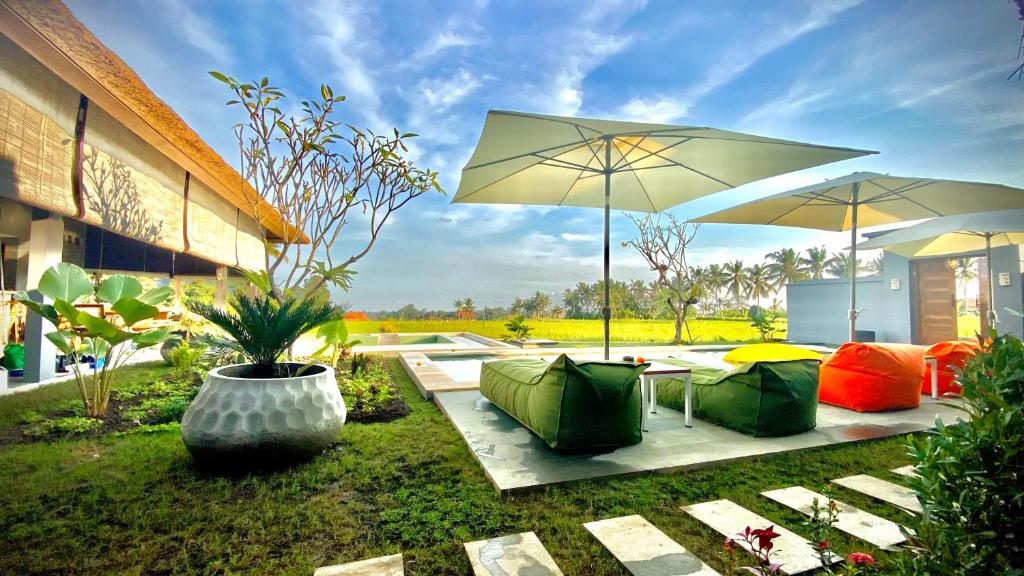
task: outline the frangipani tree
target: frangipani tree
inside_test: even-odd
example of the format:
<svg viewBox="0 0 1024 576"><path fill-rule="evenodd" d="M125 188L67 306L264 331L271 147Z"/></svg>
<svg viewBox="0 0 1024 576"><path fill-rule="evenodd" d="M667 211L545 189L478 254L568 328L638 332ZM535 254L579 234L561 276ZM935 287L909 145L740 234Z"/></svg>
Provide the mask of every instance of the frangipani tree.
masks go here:
<svg viewBox="0 0 1024 576"><path fill-rule="evenodd" d="M267 78L247 84L215 71L210 75L228 85L236 97L226 104L244 108L245 120L234 127L241 158L240 174L259 197L251 198L252 218L263 223L269 207L275 209L288 224L273 247L265 236L266 256L265 269L266 291L280 303L289 297L316 293L331 285L347 290L354 273L351 266L369 253L392 214L417 197L433 190L442 193L437 172L415 166L409 157L408 141L417 135L396 130L382 135L350 125L339 118L339 108L346 97L334 94L329 85L322 85L318 97L291 105L282 90L270 84ZM365 227L357 242L346 232L351 224ZM344 237L348 253L335 249L337 241Z"/></svg>
<svg viewBox="0 0 1024 576"><path fill-rule="evenodd" d="M59 263L43 273L37 290L44 296L52 300L52 304L40 303L31 299L26 291L19 291L14 298L53 324L58 330L45 335L59 351L70 359L77 386L87 415L100 418L106 414L111 389L119 369L137 350L156 345L177 337L164 329L133 331L132 327L144 320L155 318L159 313L157 306L173 294L171 287L157 287L144 292L141 284L137 279L124 275L110 276L96 287L83 269L71 263ZM74 305L91 296L108 305L116 316L109 320L78 310ZM83 354L96 358L96 367L89 382L81 360Z"/></svg>

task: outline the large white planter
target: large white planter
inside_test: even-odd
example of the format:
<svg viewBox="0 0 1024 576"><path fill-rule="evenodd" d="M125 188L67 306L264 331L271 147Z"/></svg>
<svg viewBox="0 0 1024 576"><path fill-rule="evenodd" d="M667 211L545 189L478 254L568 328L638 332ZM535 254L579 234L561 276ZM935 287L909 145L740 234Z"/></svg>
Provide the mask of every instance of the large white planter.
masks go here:
<svg viewBox="0 0 1024 576"><path fill-rule="evenodd" d="M217 464L246 464L256 466L299 460L318 454L335 441L346 419L346 408L336 382L333 368L319 364L301 376L285 378L259 379L241 377L250 365L240 364L218 368L209 372L201 389L184 414L181 425L184 442L194 458L204 463Z"/></svg>

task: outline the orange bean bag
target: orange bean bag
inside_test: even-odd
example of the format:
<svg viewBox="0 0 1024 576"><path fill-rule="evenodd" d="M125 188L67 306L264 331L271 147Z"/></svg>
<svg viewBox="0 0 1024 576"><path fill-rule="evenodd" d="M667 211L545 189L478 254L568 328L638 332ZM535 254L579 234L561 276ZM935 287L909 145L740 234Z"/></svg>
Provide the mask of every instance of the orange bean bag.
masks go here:
<svg viewBox="0 0 1024 576"><path fill-rule="evenodd" d="M956 381L957 374L956 369L963 369L967 362L976 355L981 346L975 341L946 341L934 344L925 351L925 355L935 357L938 365L938 391L940 395L951 393L960 394L961 386ZM921 391L922 394L931 395L931 367L926 365Z"/></svg>
<svg viewBox="0 0 1024 576"><path fill-rule="evenodd" d="M869 343L848 343L842 345L838 350L824 359L820 367L819 386L819 401L861 412L870 412L914 408L920 406L920 383L924 373L924 349L913 345Z"/></svg>

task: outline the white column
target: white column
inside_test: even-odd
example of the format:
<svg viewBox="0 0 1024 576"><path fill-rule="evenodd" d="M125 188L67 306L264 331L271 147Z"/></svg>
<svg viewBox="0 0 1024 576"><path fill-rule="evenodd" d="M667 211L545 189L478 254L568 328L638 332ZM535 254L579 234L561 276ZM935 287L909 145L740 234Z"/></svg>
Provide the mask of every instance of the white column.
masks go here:
<svg viewBox="0 0 1024 576"><path fill-rule="evenodd" d="M228 268L225 266L219 266L216 270L216 279L214 301L215 308L223 309L226 307L227 293L227 288Z"/></svg>
<svg viewBox="0 0 1024 576"><path fill-rule="evenodd" d="M28 243L28 259L26 282L30 297L39 302L50 302L37 291L39 281L45 271L52 266L62 261L64 228L63 221L59 216L51 215L44 218L32 221ZM56 331L52 324L32 312L27 315L25 334L25 366L23 382L28 383L36 383L54 377L55 373L56 351L52 343L45 337L46 333Z"/></svg>

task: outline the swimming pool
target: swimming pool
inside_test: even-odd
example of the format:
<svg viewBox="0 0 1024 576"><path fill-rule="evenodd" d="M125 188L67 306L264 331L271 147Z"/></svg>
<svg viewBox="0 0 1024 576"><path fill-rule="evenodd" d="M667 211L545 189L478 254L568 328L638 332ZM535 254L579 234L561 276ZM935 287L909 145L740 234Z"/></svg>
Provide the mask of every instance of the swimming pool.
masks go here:
<svg viewBox="0 0 1024 576"><path fill-rule="evenodd" d="M484 362L499 359L528 358L541 358L550 362L555 359L558 355L509 355L477 354L428 354L427 358L438 368L450 378L456 382L472 382L478 380L481 366ZM661 354L644 354L645 359L650 360L669 358L677 358L704 365L732 370L735 366L723 360L728 349L689 351L668 350ZM587 361L600 360L601 356L583 354L573 355L573 359L579 361Z"/></svg>

